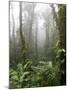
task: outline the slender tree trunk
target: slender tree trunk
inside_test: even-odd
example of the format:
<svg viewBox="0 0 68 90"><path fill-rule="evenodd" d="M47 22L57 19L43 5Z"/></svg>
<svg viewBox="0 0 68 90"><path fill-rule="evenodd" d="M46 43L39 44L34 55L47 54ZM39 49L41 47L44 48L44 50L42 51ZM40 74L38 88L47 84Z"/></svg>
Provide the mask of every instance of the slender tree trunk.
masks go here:
<svg viewBox="0 0 68 90"><path fill-rule="evenodd" d="M29 57L32 52L32 41L33 43L32 34L32 28L34 17L34 3L32 7L33 9L31 13L30 11L30 16L31 18L29 24L30 22L29 33L29 38L28 36L29 40L29 47L28 45L29 51Z"/></svg>
<svg viewBox="0 0 68 90"><path fill-rule="evenodd" d="M20 34L22 46L22 50L25 46L25 43L22 30L22 2L20 2Z"/></svg>
<svg viewBox="0 0 68 90"><path fill-rule="evenodd" d="M49 46L49 34L48 29L49 31L49 25L48 20L45 26L46 26L45 29L46 27L45 33L46 37L45 42L45 52L44 55L45 53L47 57L47 53Z"/></svg>
<svg viewBox="0 0 68 90"><path fill-rule="evenodd" d="M37 41L38 37L38 21L36 21L36 25L35 36L35 47L36 57L35 55L36 59L37 60L38 58L38 39ZM37 62L37 61L36 61L36 62Z"/></svg>
<svg viewBox="0 0 68 90"><path fill-rule="evenodd" d="M25 63L25 57L26 59L25 52L25 41L23 36L22 27L22 2L20 2L20 35L22 46L22 53L23 57L22 57L24 61L22 62Z"/></svg>
<svg viewBox="0 0 68 90"><path fill-rule="evenodd" d="M11 4L12 11L12 15L13 27L12 38L13 36L13 44L14 48L13 46L14 53L13 51L14 55L13 53L14 57L13 55L14 59L14 60L13 62L15 63L14 64L16 63L14 62L15 61L16 61L17 64L17 62L16 57L16 52L15 39L15 24L13 12L13 6Z"/></svg>
<svg viewBox="0 0 68 90"><path fill-rule="evenodd" d="M45 30L46 36L45 47L47 50L49 47L49 37L48 28L46 28L46 32ZM47 25L46 27L48 27Z"/></svg>

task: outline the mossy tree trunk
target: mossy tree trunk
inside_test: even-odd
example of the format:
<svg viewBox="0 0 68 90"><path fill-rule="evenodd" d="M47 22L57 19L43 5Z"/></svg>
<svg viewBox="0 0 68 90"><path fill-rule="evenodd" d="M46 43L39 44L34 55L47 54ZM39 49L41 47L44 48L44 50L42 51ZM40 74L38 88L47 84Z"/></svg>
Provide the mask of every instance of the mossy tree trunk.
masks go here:
<svg viewBox="0 0 68 90"><path fill-rule="evenodd" d="M58 13L55 12L55 9L53 5L51 6L53 11L54 17L55 20L59 31L60 43L59 41L60 49L62 49L66 50L66 6L64 5L58 5ZM61 84L65 85L66 83L66 57L64 52L63 51L60 55L60 60L62 61L63 60L65 61L61 64L60 68L62 72L61 75Z"/></svg>

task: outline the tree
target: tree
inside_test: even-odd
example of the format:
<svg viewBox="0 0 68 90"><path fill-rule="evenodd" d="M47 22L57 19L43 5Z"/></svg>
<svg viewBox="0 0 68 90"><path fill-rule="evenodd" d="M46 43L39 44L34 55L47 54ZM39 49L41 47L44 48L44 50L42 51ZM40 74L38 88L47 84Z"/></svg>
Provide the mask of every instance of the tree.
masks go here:
<svg viewBox="0 0 68 90"><path fill-rule="evenodd" d="M65 51L66 47L66 43L65 45L66 41L66 34L65 36L66 32L66 6L64 5L58 5L58 13L56 13L54 5L51 5L53 11L54 17L55 20L59 31L60 39L60 43L59 41L60 47L60 49L64 49ZM60 65L61 71L62 71L61 76L61 84L64 84L62 85L66 84L66 63L65 52L63 50L60 55L60 59L61 61L64 60L63 64Z"/></svg>
<svg viewBox="0 0 68 90"><path fill-rule="evenodd" d="M38 21L36 17L36 23L35 21L36 26L35 35L35 49L36 57L35 55L37 61L38 57L38 43L37 45L38 41Z"/></svg>
<svg viewBox="0 0 68 90"><path fill-rule="evenodd" d="M15 40L15 22L14 18L13 9L12 3L9 5L11 5L12 15L13 29L12 27L13 31L12 32L12 37L10 37L10 43L11 41L10 50L11 53L10 54L10 60L11 66L15 65L15 61L17 64L16 55L16 47L15 43L16 45ZM11 36L11 35L10 34L10 36ZM12 50L11 51L11 49L12 49Z"/></svg>
<svg viewBox="0 0 68 90"><path fill-rule="evenodd" d="M31 56L32 52L32 48L33 44L32 46L34 40L33 39L32 34L33 36L32 31L32 30L34 19L34 14L35 4L33 3L28 3L30 4L26 4L25 9L28 13L28 21L27 19L28 28L26 28L26 33L28 29L28 46L29 52L28 50L29 58Z"/></svg>
<svg viewBox="0 0 68 90"><path fill-rule="evenodd" d="M25 63L25 58L26 58L25 54L25 50L26 46L25 48L25 42L22 30L22 2L20 2L20 35L22 46L22 51L23 59L23 63Z"/></svg>

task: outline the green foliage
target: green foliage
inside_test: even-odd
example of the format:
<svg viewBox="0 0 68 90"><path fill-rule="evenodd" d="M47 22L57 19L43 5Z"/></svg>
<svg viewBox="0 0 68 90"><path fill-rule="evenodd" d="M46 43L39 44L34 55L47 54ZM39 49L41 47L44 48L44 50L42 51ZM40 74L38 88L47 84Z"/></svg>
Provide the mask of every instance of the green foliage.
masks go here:
<svg viewBox="0 0 68 90"><path fill-rule="evenodd" d="M31 87L36 87L40 86L38 87L43 86L49 86L56 85L60 85L60 73L59 75L60 69L59 71L58 65L54 66L54 67L49 65L49 63L48 62L40 61L38 65L37 66L33 66L31 61L29 61L24 65L20 63L18 64L15 70L13 69L10 70L10 88L16 88Z"/></svg>
<svg viewBox="0 0 68 90"><path fill-rule="evenodd" d="M38 17L44 19L44 22L41 24L42 26L40 29L38 23L39 25L37 14L33 11L35 10L30 10L28 7L29 5L30 9L32 6L33 8L34 9L34 6L29 4L25 5L24 3L25 8L24 9L28 14L28 16L26 20L23 24L25 27L22 27L22 1L20 4L20 14L19 12L20 19L19 24L15 30L14 29L14 25L11 21L13 28L13 30L10 39L10 65L9 80L10 88L21 88L34 87L51 86L62 85L61 82L62 81L64 86L65 78L64 80L65 76L66 65L65 56L66 51L65 48L66 30L66 6L64 5L56 5L58 10L57 11L56 13L55 8L56 8L53 4L51 5L52 9L51 13L47 11L49 9L46 9L46 11L48 14L46 15L45 11L39 14L43 16ZM45 30L45 36L43 35L40 39L39 30L40 30ZM35 13L35 16L32 15ZM12 20L13 22L16 20ZM15 16L13 15L12 15L13 17ZM16 30L17 29L19 30ZM14 32L15 31L17 32Z"/></svg>
<svg viewBox="0 0 68 90"><path fill-rule="evenodd" d="M31 62L28 62L24 65L20 63L17 65L16 69L10 69L10 88L20 88L24 86L25 88L25 84L27 87L26 83L27 84L28 79L29 80L28 76L29 78L30 71L29 70ZM28 68L27 69L27 67L28 67Z"/></svg>
<svg viewBox="0 0 68 90"><path fill-rule="evenodd" d="M37 67L33 67L33 69L36 73L36 77L37 83L41 84L38 86L48 86L51 85L49 86L56 85L60 85L60 73L59 75L60 69L59 71L58 65L54 66L55 67L49 66L49 64L48 63L44 64L42 63L41 67L39 64ZM44 63L45 63L45 62L44 61Z"/></svg>
<svg viewBox="0 0 68 90"><path fill-rule="evenodd" d="M31 61L34 59L30 59L28 58L24 60L26 61L24 65L23 61L22 63L18 63L16 67L15 68L11 68L9 73L10 75L10 88L22 88L33 87L37 87L52 86L61 85L61 74L64 73L63 65L64 61L65 52L66 52L64 48L60 48L59 45L60 41L58 39L56 43L52 48L49 48L47 52L48 54L49 55L51 54L51 56L47 57L49 56L46 56L44 57L40 56L38 59L38 61L36 65L33 64L35 63ZM52 56L52 54L53 53L55 53L55 56ZM53 57L54 57L54 59L50 58L49 60L49 57ZM50 52L51 50L52 52ZM62 68L61 66L62 64Z"/></svg>

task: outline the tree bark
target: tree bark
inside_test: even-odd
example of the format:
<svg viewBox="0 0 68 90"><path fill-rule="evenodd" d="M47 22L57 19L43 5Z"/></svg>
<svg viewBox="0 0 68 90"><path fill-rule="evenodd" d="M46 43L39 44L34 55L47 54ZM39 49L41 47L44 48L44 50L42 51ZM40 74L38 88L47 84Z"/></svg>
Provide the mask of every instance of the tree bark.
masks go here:
<svg viewBox="0 0 68 90"><path fill-rule="evenodd" d="M55 9L53 5L51 6L53 11L55 20L59 31L60 39L60 44L59 42L60 46L60 49L65 49L66 51L66 6L62 5L60 6L58 5L59 10L57 14L55 11ZM64 85L66 84L66 55L64 55L63 51L60 56L60 60L63 60L64 58L64 61L62 65L60 66L61 70L61 71L65 72L61 74L61 84ZM58 13L58 17L57 15ZM63 67L63 68L62 69L62 67Z"/></svg>
<svg viewBox="0 0 68 90"><path fill-rule="evenodd" d="M25 63L25 57L26 59L25 52L25 42L22 30L22 0L20 3L20 35L22 46L22 53L23 57L22 57L24 61L22 62Z"/></svg>

